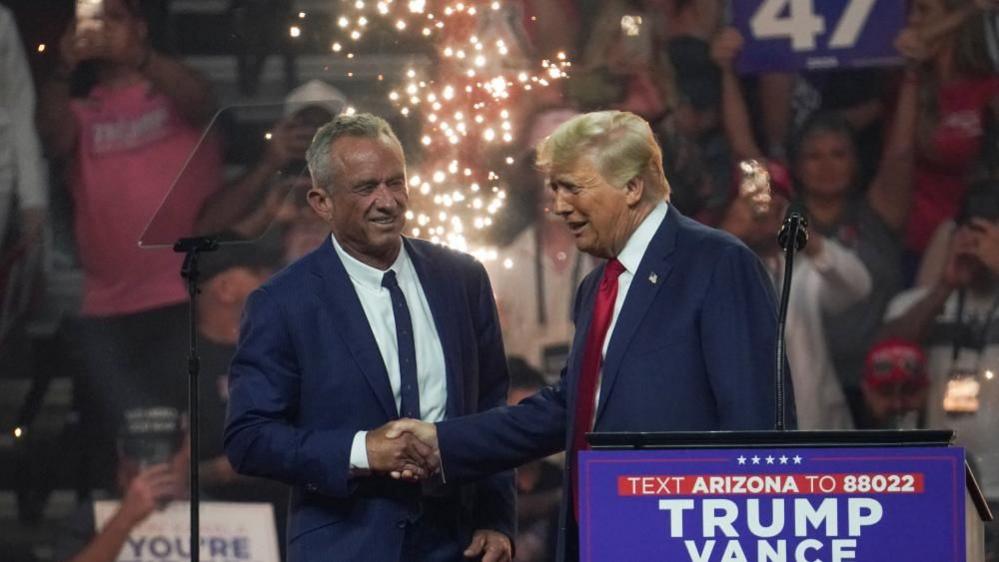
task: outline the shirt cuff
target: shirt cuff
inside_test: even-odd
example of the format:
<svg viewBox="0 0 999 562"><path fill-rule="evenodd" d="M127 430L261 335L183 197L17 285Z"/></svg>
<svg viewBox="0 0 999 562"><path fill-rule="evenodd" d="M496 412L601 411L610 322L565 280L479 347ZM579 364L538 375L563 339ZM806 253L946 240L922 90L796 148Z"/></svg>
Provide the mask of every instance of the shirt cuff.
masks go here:
<svg viewBox="0 0 999 562"><path fill-rule="evenodd" d="M370 467L367 454L366 445L366 437L367 431L360 431L355 434L352 443L350 457L350 473L354 476L359 476L368 475Z"/></svg>

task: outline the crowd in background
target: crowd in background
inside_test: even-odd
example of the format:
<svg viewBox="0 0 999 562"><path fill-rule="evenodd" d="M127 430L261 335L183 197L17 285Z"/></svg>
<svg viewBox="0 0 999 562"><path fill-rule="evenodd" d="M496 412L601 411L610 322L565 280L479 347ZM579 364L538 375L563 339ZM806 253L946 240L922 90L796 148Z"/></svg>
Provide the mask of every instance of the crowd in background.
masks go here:
<svg viewBox="0 0 999 562"><path fill-rule="evenodd" d="M512 376L511 401L557 379L572 338L572 293L596 262L575 251L571 235L547 206L548 191L533 167L533 145L578 112L606 109L630 110L651 122L662 143L672 209L732 233L760 255L778 290L785 265L775 235L789 206L805 211L811 239L794 266L787 327L788 353L800 429L954 428L989 502L999 502L999 326L993 324L999 302L999 16L990 0L910 0L907 24L893 43L904 63L893 67L738 75L734 62L747 40L729 24L726 0L525 0L520 7L527 52L568 51L575 62L570 79L535 97L520 117L517 164L507 178L510 202L491 237L499 258L486 263L497 299ZM212 94L212 82L158 44L156 18L169 3L111 0L102 27L63 29L46 66L31 59L38 37L19 37L13 12L0 6L0 268L0 297L14 282L14 264L35 280L59 268L82 270L81 305L63 329L79 368L73 375L75 403L89 450L80 468L89 489L116 489L140 503L113 461L127 457L118 428L127 412L164 406L185 410L186 295L177 254L140 248L180 235L222 233L225 240L253 240L206 257L198 327L203 343L204 442L201 452L204 484L216 497L281 502L282 490L237 476L220 453L227 363L235 347L241 303L268 275L319 244L328 235L304 201L303 154L316 128L343 110L347 99L334 86L313 80L288 92L265 143L225 138L223 129L201 136L220 102ZM521 495L517 560L549 559L551 512L558 505L559 471L544 461L521 470L516 481ZM1 298L0 345L45 304L35 299ZM252 91L255 62L241 60L241 88ZM51 211L56 199L71 201L68 217ZM234 14L264 8L237 0ZM64 552L67 558L87 552L84 541ZM762 176L772 188L763 194L752 185ZM989 555L999 561L994 537Z"/></svg>

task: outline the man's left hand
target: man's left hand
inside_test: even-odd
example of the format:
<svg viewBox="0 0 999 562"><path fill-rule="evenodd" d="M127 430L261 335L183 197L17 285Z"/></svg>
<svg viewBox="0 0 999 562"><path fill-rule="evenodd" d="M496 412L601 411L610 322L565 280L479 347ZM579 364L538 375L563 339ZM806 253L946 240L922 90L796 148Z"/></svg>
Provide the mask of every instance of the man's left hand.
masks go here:
<svg viewBox="0 0 999 562"><path fill-rule="evenodd" d="M484 562L510 562L512 559L512 544L509 538L504 534L497 531L486 529L480 529L475 532L470 544L463 553L466 558L479 560L480 559Z"/></svg>

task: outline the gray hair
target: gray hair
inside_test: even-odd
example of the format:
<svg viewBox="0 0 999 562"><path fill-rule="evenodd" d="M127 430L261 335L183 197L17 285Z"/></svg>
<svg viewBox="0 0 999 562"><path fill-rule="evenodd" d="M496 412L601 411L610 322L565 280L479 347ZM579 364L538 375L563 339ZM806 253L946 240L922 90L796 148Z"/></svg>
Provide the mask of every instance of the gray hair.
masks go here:
<svg viewBox="0 0 999 562"><path fill-rule="evenodd" d="M332 120L318 129L306 154L310 174L315 187L325 189L332 184L334 175L331 147L336 140L344 136L376 139L384 137L398 145L401 152L401 144L391 127L384 119L369 113L360 113L350 115L342 114L337 116Z"/></svg>

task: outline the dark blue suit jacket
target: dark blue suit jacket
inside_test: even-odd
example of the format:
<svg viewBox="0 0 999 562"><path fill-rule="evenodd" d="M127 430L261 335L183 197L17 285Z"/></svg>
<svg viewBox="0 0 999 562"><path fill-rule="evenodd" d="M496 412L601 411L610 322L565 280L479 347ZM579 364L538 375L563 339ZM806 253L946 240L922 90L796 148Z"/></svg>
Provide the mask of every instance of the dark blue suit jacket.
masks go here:
<svg viewBox="0 0 999 562"><path fill-rule="evenodd" d="M239 346L230 371L230 398L224 439L227 456L239 473L276 479L292 485L288 532L289 560L296 562L342 560L399 561L406 523L419 517L420 487L382 477L349 477L349 454L356 431L374 429L398 417L385 366L357 294L331 242L327 238L320 247L276 275L248 298L241 328ZM447 382L447 419L482 411L505 403L508 377L493 293L483 266L470 257L423 241L403 239L427 297L444 352ZM455 491L455 521L460 523L454 538L466 547L474 529L493 528L514 537L515 514L512 472L504 472Z"/></svg>
<svg viewBox="0 0 999 562"><path fill-rule="evenodd" d="M607 350L594 431L652 431L772 429L775 421L774 364L776 305L770 279L756 255L734 237L690 220L671 207L651 242L632 281ZM574 343L560 382L511 407L504 407L470 417L437 424L444 471L450 479L472 479L568 448L572 441L572 421L586 336L603 267L599 267L583 280L576 294ZM577 542L570 486L563 496L558 560L576 560Z"/></svg>

